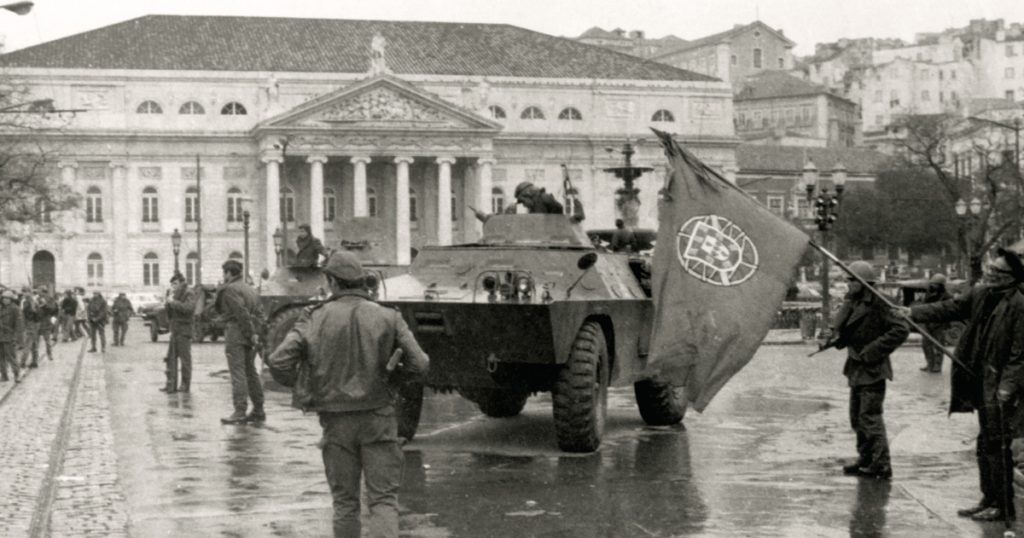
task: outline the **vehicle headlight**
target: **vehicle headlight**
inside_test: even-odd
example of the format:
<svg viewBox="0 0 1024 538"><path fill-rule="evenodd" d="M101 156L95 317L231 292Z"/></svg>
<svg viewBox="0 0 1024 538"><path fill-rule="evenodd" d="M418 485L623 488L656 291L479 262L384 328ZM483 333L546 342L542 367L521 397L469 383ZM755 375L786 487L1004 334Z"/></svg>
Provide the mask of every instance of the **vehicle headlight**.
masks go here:
<svg viewBox="0 0 1024 538"><path fill-rule="evenodd" d="M518 292L523 295L527 295L532 287L532 283L529 277L523 276L517 279L516 284L516 288Z"/></svg>

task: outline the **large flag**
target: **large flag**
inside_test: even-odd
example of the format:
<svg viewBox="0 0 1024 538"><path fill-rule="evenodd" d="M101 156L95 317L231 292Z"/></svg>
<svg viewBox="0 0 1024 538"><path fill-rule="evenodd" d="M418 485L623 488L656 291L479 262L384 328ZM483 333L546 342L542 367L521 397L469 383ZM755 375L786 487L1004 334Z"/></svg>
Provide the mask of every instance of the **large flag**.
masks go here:
<svg viewBox="0 0 1024 538"><path fill-rule="evenodd" d="M730 183L681 146L669 134L654 130L664 146L670 169L659 205L659 224L652 273L655 312L649 365L657 379L685 387L688 400L701 412L729 379L749 362L771 326L809 239L803 232L772 213L742 190Z"/></svg>

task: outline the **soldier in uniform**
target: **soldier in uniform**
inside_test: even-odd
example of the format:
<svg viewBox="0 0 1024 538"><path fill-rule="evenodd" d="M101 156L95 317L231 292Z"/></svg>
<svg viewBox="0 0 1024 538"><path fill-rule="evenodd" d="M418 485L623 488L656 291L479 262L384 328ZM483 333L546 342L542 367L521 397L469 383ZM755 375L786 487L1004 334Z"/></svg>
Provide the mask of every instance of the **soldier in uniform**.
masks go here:
<svg viewBox="0 0 1024 538"><path fill-rule="evenodd" d="M37 298L29 288L23 288L21 305L24 328L24 345L20 362L21 368L38 368L38 341L40 334L40 325L42 320L42 316L37 302ZM27 361L31 355L31 362Z"/></svg>
<svg viewBox="0 0 1024 538"><path fill-rule="evenodd" d="M129 319L134 311L133 306L125 293L121 292L112 304L113 330L113 346L123 346Z"/></svg>
<svg viewBox="0 0 1024 538"><path fill-rule="evenodd" d="M37 307L41 316L39 328L39 337L43 339L46 349L47 356L49 360L53 361L52 346L56 342L57 330L56 321L59 314L59 309L57 305L56 298L44 287L37 289Z"/></svg>
<svg viewBox="0 0 1024 538"><path fill-rule="evenodd" d="M557 201L553 196L545 191L545 189L536 187L532 182L525 181L518 184L514 192L515 198L518 204L522 204L531 213L562 214L564 211L562 204ZM514 213L514 205L509 207Z"/></svg>
<svg viewBox="0 0 1024 538"><path fill-rule="evenodd" d="M20 382L20 369L18 364L17 349L23 345L24 330L22 312L17 303L17 297L12 290L6 289L0 295L0 375L0 381L8 382L8 366L12 371L15 383Z"/></svg>
<svg viewBox="0 0 1024 538"><path fill-rule="evenodd" d="M166 366L166 382L161 391L168 393L181 392L186 393L190 392L190 383L192 370L191 349L191 342L196 301L195 292L188 288L186 279L180 272L176 272L171 279L172 291L165 301L165 305L170 331L170 337L167 354L165 358ZM181 372L181 382L178 384L178 375L179 363Z"/></svg>
<svg viewBox="0 0 1024 538"><path fill-rule="evenodd" d="M222 266L224 281L217 291L214 306L225 322L225 350L231 379L234 413L220 420L225 424L259 423L265 421L264 398L261 382L255 368L255 347L259 337L256 331L260 308L258 295L254 289L243 281L241 276L242 264L235 260L228 260ZM252 412L246 414L249 399L252 403Z"/></svg>
<svg viewBox="0 0 1024 538"><path fill-rule="evenodd" d="M392 389L389 385L389 363L392 355L399 349L404 357L403 374L414 378L424 376L430 363L399 312L380 306L371 300L365 288L365 273L359 261L351 252L333 253L324 269L333 294L325 303L308 308L269 359L268 364L275 379L287 386L294 386L293 405L306 411L317 411L323 431L322 456L334 506L333 528L335 537L357 538L361 536L360 509L360 483L363 476L370 512L370 537L398 537L397 495L401 479L403 455L399 443Z"/></svg>
<svg viewBox="0 0 1024 538"><path fill-rule="evenodd" d="M847 377L850 390L850 405L849 412L852 429L856 432L858 457L855 462L843 466L844 474L886 479L890 478L892 474L888 443L882 414L887 380L894 379L889 355L905 341L909 334L908 323L894 313L883 301L870 292L857 280L852 277L848 279L849 291L835 322L828 345L848 351L843 373ZM876 282L877 276L873 267L863 260L850 263L849 270L869 284Z"/></svg>
<svg viewBox="0 0 1024 538"><path fill-rule="evenodd" d="M101 343L101 352L105 352L105 325L108 323L109 313L107 302L100 292L96 291L93 297L89 300L87 308L87 316L91 345L90 352L96 352L96 338L98 335Z"/></svg>
<svg viewBox="0 0 1024 538"><path fill-rule="evenodd" d="M70 342L76 340L78 337L75 325L75 317L78 307L78 301L75 297L73 291L69 289L65 291L65 295L60 303L62 338L62 342Z"/></svg>

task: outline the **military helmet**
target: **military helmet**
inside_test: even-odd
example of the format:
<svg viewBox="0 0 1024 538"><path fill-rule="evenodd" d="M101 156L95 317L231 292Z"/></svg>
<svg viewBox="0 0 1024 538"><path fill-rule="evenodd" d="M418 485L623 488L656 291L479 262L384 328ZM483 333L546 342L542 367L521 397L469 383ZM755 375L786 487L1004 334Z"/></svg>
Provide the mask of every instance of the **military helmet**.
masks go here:
<svg viewBox="0 0 1024 538"><path fill-rule="evenodd" d="M947 277L943 274L939 273L935 273L935 274L931 276L929 280L929 284L941 285L945 285L947 282Z"/></svg>
<svg viewBox="0 0 1024 538"><path fill-rule="evenodd" d="M323 269L324 272L336 278L346 281L354 281L364 277L365 273L359 259L352 253L348 251L337 251L332 253Z"/></svg>
<svg viewBox="0 0 1024 538"><path fill-rule="evenodd" d="M870 283L872 282L876 282L878 277L876 272L872 265L865 261L855 261L848 265L849 271L863 280Z"/></svg>
<svg viewBox="0 0 1024 538"><path fill-rule="evenodd" d="M528 181L523 181L516 186L514 193L514 197L517 198L524 192L534 187L532 183Z"/></svg>

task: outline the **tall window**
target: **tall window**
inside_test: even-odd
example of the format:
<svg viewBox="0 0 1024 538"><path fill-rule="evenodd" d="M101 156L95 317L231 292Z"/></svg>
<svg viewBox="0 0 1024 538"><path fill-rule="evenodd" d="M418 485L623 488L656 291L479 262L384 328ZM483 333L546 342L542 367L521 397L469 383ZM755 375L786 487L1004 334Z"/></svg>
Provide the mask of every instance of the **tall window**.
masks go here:
<svg viewBox="0 0 1024 538"><path fill-rule="evenodd" d="M52 223L52 213L50 204L45 198L40 198L36 200L36 209L37 217L40 223Z"/></svg>
<svg viewBox="0 0 1024 538"><path fill-rule="evenodd" d="M778 59L778 67L779 69L783 69L785 67L785 63L784 58L780 57Z"/></svg>
<svg viewBox="0 0 1024 538"><path fill-rule="evenodd" d="M190 101L183 104L179 109L179 114L184 115L202 115L206 113L204 109L198 102Z"/></svg>
<svg viewBox="0 0 1024 538"><path fill-rule="evenodd" d="M545 119L544 115L541 109L535 106L532 106L525 108L521 115L521 119L534 120L540 120Z"/></svg>
<svg viewBox="0 0 1024 538"><path fill-rule="evenodd" d="M185 273L186 281L189 286L193 286L195 284L198 274L198 266L199 258L197 252L191 252L186 256L185 265Z"/></svg>
<svg viewBox="0 0 1024 538"><path fill-rule="evenodd" d="M730 63L732 66L736 66L737 64L737 55L733 54L730 57Z"/></svg>
<svg viewBox="0 0 1024 538"><path fill-rule="evenodd" d="M148 100L140 104L137 108L137 114L162 114L162 109L159 104L154 101Z"/></svg>
<svg viewBox="0 0 1024 538"><path fill-rule="evenodd" d="M370 188L367 188L367 215L370 217L377 217L378 213L377 196L374 189Z"/></svg>
<svg viewBox="0 0 1024 538"><path fill-rule="evenodd" d="M770 211L778 215L782 215L784 208L784 197L780 196L767 196L767 205Z"/></svg>
<svg viewBox="0 0 1024 538"><path fill-rule="evenodd" d="M1012 67L1006 67L1005 70L1004 74L1004 78L1008 79L1012 79L1015 78L1015 69Z"/></svg>
<svg viewBox="0 0 1024 538"><path fill-rule="evenodd" d="M239 103L235 102L230 102L223 106L221 110L221 115L246 115L247 112L244 106Z"/></svg>
<svg viewBox="0 0 1024 538"><path fill-rule="evenodd" d="M560 120L572 120L579 121L583 119L581 114L577 108L571 107L567 107L560 112L558 118Z"/></svg>
<svg viewBox="0 0 1024 538"><path fill-rule="evenodd" d="M759 69L763 67L762 49L758 48L753 48L753 66L755 69Z"/></svg>
<svg viewBox="0 0 1024 538"><path fill-rule="evenodd" d="M652 122L675 122L673 114L669 111L664 109L660 109L654 113L651 119Z"/></svg>
<svg viewBox="0 0 1024 538"><path fill-rule="evenodd" d="M197 188L193 186L186 189L185 198L185 223L194 223L198 221L200 217L200 210L198 192Z"/></svg>
<svg viewBox="0 0 1024 538"><path fill-rule="evenodd" d="M492 119L504 119L507 117L506 112L501 106L496 105L492 105L487 108Z"/></svg>
<svg viewBox="0 0 1024 538"><path fill-rule="evenodd" d="M99 187L93 186L88 188L86 195L86 223L103 223L103 197L102 192Z"/></svg>
<svg viewBox="0 0 1024 538"><path fill-rule="evenodd" d="M91 287L103 286L104 268L102 256L98 253L95 252L88 255L86 264L87 266L87 285Z"/></svg>
<svg viewBox="0 0 1024 538"><path fill-rule="evenodd" d="M323 202L323 213L325 222L333 222L336 218L336 194L334 190L330 188L324 189Z"/></svg>
<svg viewBox="0 0 1024 538"><path fill-rule="evenodd" d="M294 195L291 189L286 187L280 190L280 220L288 222L294 222L295 220Z"/></svg>
<svg viewBox="0 0 1024 538"><path fill-rule="evenodd" d="M1015 91L1011 89L1009 90L1005 90L1005 98L1007 101L1011 101L1011 102L1015 100Z"/></svg>
<svg viewBox="0 0 1024 538"><path fill-rule="evenodd" d="M143 285L148 286L158 286L160 283L159 268L159 258L157 254L150 252L145 255L143 259Z"/></svg>
<svg viewBox="0 0 1024 538"><path fill-rule="evenodd" d="M418 220L417 209L417 195L415 189L409 189L409 219L411 222L415 222Z"/></svg>
<svg viewBox="0 0 1024 538"><path fill-rule="evenodd" d="M505 193L501 187L492 187L491 204L491 210L492 214L499 214L503 213L505 206Z"/></svg>
<svg viewBox="0 0 1024 538"><path fill-rule="evenodd" d="M154 223L159 222L158 201L158 193L156 187L148 186L142 190L142 223Z"/></svg>
<svg viewBox="0 0 1024 538"><path fill-rule="evenodd" d="M930 92L927 90L922 90L921 95L921 100L926 102L930 100Z"/></svg>
<svg viewBox="0 0 1024 538"><path fill-rule="evenodd" d="M243 206L243 199L241 191L238 187L231 187L227 192L227 222L242 222Z"/></svg>

